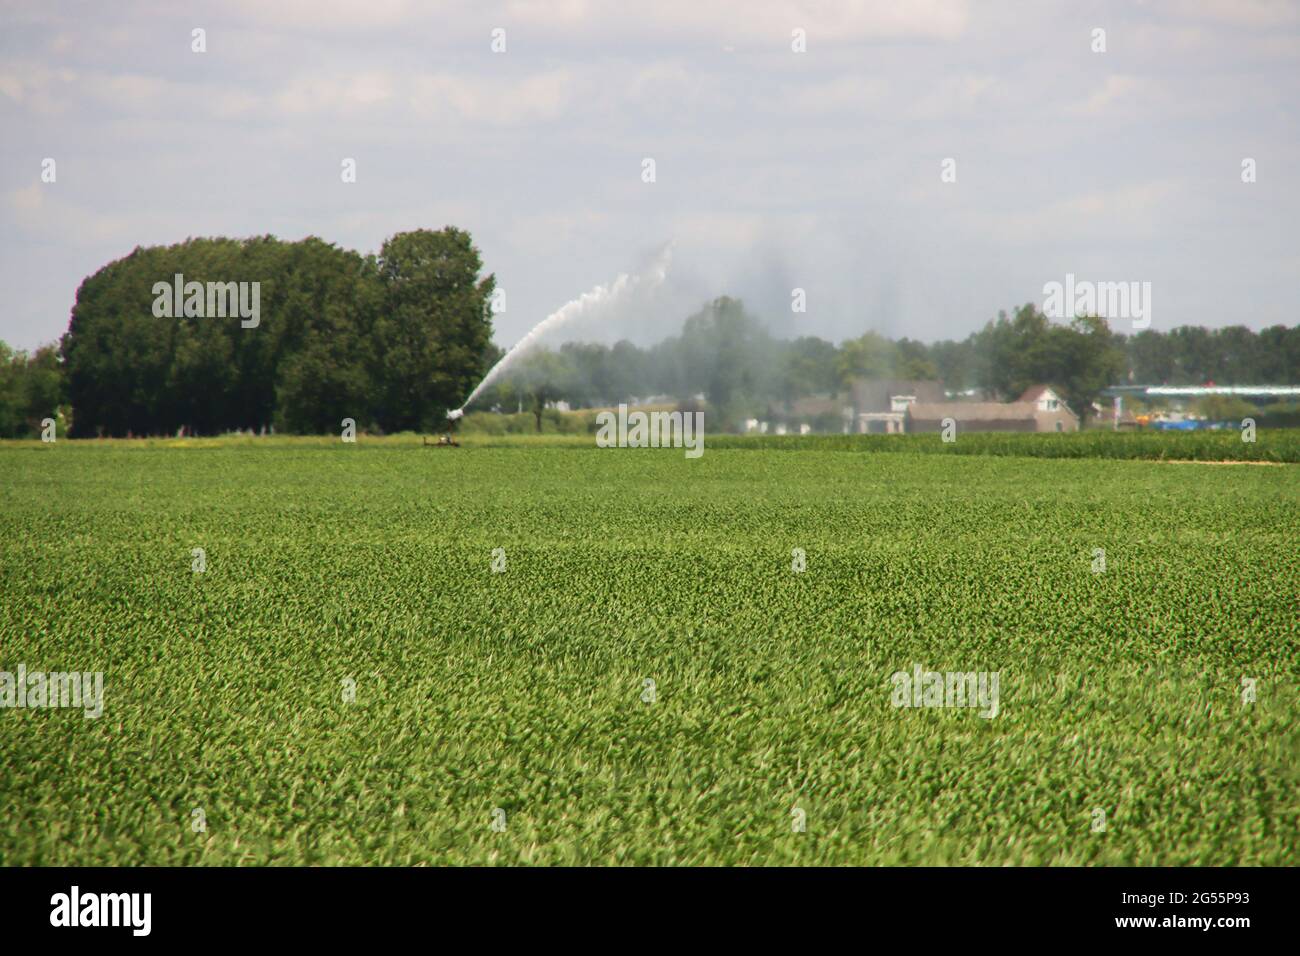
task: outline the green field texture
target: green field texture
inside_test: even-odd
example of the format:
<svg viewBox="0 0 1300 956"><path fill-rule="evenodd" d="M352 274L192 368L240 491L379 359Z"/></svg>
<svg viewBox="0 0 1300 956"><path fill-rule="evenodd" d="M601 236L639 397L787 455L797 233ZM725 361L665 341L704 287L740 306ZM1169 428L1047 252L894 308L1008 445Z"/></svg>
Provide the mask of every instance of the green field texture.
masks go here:
<svg viewBox="0 0 1300 956"><path fill-rule="evenodd" d="M89 720L76 710L0 709L0 864L1166 864L1296 864L1300 839L1300 473L1295 465L1216 465L891 448L887 454L832 439L792 452L788 442L717 441L696 461L673 449L595 449L590 441L502 440L434 450L409 437L344 444L336 439L11 443L0 445L0 670L104 671L104 716ZM1001 712L987 720L971 709L901 709L891 705L891 675L919 664L934 671L998 671ZM206 572L190 570L194 547L206 550ZM1255 680L1257 700L1242 701L1242 678ZM792 570L793 548L806 551L806 571ZM505 573L492 572L495 548L506 552Z"/></svg>
<svg viewBox="0 0 1300 956"><path fill-rule="evenodd" d="M787 435L739 436L721 435L711 438L710 446L717 449L744 448L793 451L824 450L918 453L952 455L990 455L1043 458L1096 458L1134 460L1258 461L1280 463L1300 463L1300 429L1258 429L1253 442L1243 441L1240 431L1161 432L1157 431L1115 432L1101 429L1070 433L957 433L952 442L944 443L938 434L888 435Z"/></svg>
<svg viewBox="0 0 1300 956"><path fill-rule="evenodd" d="M1239 432L1228 430L1192 432L1114 431L1098 429L1072 433L964 433L948 444L937 434L889 435L754 435L706 434L704 447L717 450L885 452L889 453L1172 461L1244 461L1300 464L1300 429L1258 429L1255 442L1243 441ZM335 447L340 436L232 435L192 438L101 439L95 445L135 451L159 448L195 449L206 448ZM547 420L542 433L498 434L475 429L459 430L455 437L463 446L473 448L592 448L596 433L584 424L573 425L574 431L556 432ZM363 436L366 446L421 446L432 439L408 432L383 436ZM38 449L44 447L38 440L10 441L0 447ZM580 413L564 413L565 419L577 419Z"/></svg>
<svg viewBox="0 0 1300 956"><path fill-rule="evenodd" d="M709 434L705 442L712 448L804 451L829 450L967 455L1010 455L1023 457L1176 460L1234 460L1300 463L1300 429L1256 427L1252 441L1243 440L1244 430L1233 428L1192 432L1148 430L1116 431L1100 427L1072 433L960 432L952 442L943 442L939 434L875 435L754 435ZM559 445L590 445L597 429L595 411L562 413L547 411L541 435L532 435L534 416L470 413L460 430L466 443L517 447L521 440ZM505 433L502 422L525 434ZM410 441L410 436L393 436L398 440Z"/></svg>

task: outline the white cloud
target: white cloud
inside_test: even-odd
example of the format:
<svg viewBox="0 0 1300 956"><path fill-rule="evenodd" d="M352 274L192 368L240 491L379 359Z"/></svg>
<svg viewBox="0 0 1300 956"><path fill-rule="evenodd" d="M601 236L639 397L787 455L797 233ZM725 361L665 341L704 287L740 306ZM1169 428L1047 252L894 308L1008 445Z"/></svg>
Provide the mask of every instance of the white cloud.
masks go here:
<svg viewBox="0 0 1300 956"><path fill-rule="evenodd" d="M39 115L56 115L66 110L79 77L75 71L66 68L52 69L24 58L0 62L0 95L29 112Z"/></svg>
<svg viewBox="0 0 1300 956"><path fill-rule="evenodd" d="M970 224L972 237L982 235L1011 244L1036 244L1050 237L1052 241L1096 244L1121 238L1126 242L1156 239L1170 224L1164 221L1174 209L1176 201L1187 192L1180 182L1162 180L1088 192L1049 202L1029 210L1010 214L982 215Z"/></svg>
<svg viewBox="0 0 1300 956"><path fill-rule="evenodd" d="M450 118L489 125L509 125L555 119L565 111L573 97L573 73L566 68L527 75L521 80L447 73L423 74L411 78L405 90L411 107L425 119Z"/></svg>
<svg viewBox="0 0 1300 956"><path fill-rule="evenodd" d="M228 0L235 16L243 22L283 28L297 33L304 29L331 32L343 32L386 30L409 22L419 14L421 5L404 0L277 0L270 2L263 0Z"/></svg>
<svg viewBox="0 0 1300 956"><path fill-rule="evenodd" d="M59 197L55 191L61 189L60 184L34 183L9 192L6 197L10 212L9 231L27 238L38 237L55 241L68 246L81 246L110 241L131 245L147 226L157 221L157 213L144 212L137 216L126 217L107 215L93 208Z"/></svg>
<svg viewBox="0 0 1300 956"><path fill-rule="evenodd" d="M818 45L830 46L866 39L934 38L950 39L961 34L970 19L969 4L963 0L845 0L836 4L780 0L751 0L742 5L694 0L662 0L647 4L577 0L517 0L508 4L504 20L546 30L592 34L636 34L669 32L684 38L717 38L771 44L788 50L792 28L806 29L810 52Z"/></svg>
<svg viewBox="0 0 1300 956"><path fill-rule="evenodd" d="M778 111L805 114L842 113L846 111L860 112L885 106L888 102L889 84L883 77L860 74L847 74L827 81L806 83L790 86L775 104Z"/></svg>
<svg viewBox="0 0 1300 956"><path fill-rule="evenodd" d="M1292 0L1173 0L1167 6L1171 13L1221 22L1249 28L1264 29L1279 27L1293 27L1300 23L1300 10Z"/></svg>
<svg viewBox="0 0 1300 956"><path fill-rule="evenodd" d="M944 77L909 110L912 115L929 119L936 119L951 115L964 113L985 102L997 98L1000 92L1000 84L996 77L986 74L960 74Z"/></svg>
<svg viewBox="0 0 1300 956"><path fill-rule="evenodd" d="M378 70L347 75L333 75L321 72L294 77L284 89L274 97L274 106L284 113L292 115L319 114L348 114L368 111L393 99L397 85L396 79L390 74Z"/></svg>
<svg viewBox="0 0 1300 956"><path fill-rule="evenodd" d="M1077 112L1094 115L1110 112L1116 104L1129 107L1132 113L1139 108L1133 101L1143 90L1144 84L1137 76L1113 74L1107 76L1101 87L1094 92L1082 103L1074 107Z"/></svg>

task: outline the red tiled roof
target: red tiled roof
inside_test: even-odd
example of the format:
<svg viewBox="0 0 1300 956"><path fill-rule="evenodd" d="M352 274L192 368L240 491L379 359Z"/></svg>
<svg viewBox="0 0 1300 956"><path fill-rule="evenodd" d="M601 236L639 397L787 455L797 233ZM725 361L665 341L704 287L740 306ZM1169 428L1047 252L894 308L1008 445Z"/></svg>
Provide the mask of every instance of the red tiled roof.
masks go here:
<svg viewBox="0 0 1300 956"><path fill-rule="evenodd" d="M1050 390L1050 386L1043 384L1038 384L1030 387L1019 397L1018 401L1023 402L1035 402L1046 392Z"/></svg>

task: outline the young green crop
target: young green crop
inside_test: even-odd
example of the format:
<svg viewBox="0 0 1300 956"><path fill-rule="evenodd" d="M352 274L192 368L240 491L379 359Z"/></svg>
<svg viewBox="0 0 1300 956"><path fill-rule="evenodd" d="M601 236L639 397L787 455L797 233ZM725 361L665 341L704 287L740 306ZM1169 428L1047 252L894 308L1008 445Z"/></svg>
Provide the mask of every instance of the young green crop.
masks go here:
<svg viewBox="0 0 1300 956"><path fill-rule="evenodd" d="M104 716L92 720L73 710L0 709L0 864L415 864L427 863L888 864L1294 864L1297 840L1299 492L1295 466L1215 465L722 447L711 443L697 461L666 451L531 443L443 450L363 438L354 446L333 440L0 445L0 667L104 672ZM893 707L890 675L915 666L1000 673L1000 712Z"/></svg>

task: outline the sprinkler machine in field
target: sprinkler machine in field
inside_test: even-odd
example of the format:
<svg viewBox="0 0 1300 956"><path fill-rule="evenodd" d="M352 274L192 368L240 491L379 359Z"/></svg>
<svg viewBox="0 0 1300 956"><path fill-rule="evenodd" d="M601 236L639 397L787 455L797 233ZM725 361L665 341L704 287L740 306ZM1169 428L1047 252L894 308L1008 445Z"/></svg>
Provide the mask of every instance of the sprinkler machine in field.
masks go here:
<svg viewBox="0 0 1300 956"><path fill-rule="evenodd" d="M427 437L423 437L423 446L428 447L459 447L459 443L455 439L452 433L455 422L464 415L463 408L447 411L448 430L434 442L430 442Z"/></svg>

